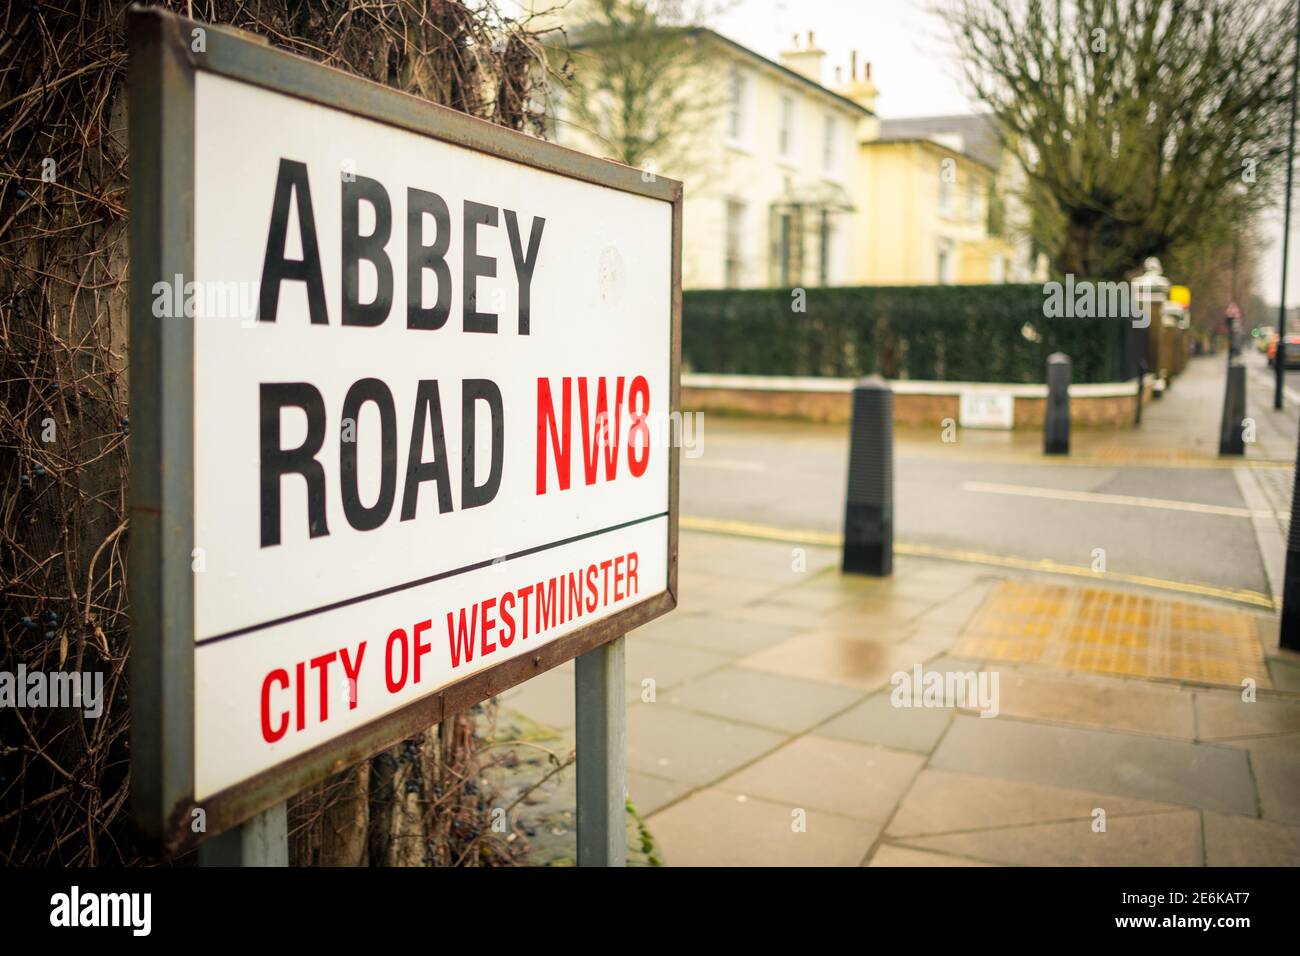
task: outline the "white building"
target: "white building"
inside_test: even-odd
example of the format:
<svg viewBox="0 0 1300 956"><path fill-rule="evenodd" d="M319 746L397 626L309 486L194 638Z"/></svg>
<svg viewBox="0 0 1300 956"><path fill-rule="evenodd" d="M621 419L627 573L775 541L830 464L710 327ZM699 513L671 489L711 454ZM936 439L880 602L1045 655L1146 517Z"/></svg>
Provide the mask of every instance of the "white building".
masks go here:
<svg viewBox="0 0 1300 956"><path fill-rule="evenodd" d="M698 45L693 64L704 121L690 135L690 143L652 171L684 181L683 282L684 288L783 287L848 284L852 279L854 229L849 218L854 208L850 193L855 167L859 122L873 115L868 109L822 85L823 52L815 47L813 34L774 62L710 29L683 29L680 40ZM600 155L609 151L576 121L561 99L555 129L558 143ZM576 72L600 53L598 47L574 42Z"/></svg>

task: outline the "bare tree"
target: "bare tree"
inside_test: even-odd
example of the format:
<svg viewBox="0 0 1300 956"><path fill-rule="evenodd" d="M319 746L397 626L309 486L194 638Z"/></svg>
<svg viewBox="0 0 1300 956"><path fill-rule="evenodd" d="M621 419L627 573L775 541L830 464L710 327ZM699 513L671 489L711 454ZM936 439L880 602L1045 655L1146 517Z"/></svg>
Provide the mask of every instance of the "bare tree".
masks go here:
<svg viewBox="0 0 1300 956"><path fill-rule="evenodd" d="M715 85L706 81L709 37L699 26L708 14L704 7L685 8L681 0L595 0L577 7L577 14L590 17L569 33L573 75L565 101L564 120L594 139L608 157L637 168L669 170L678 175L692 164L694 138L715 122L721 99Z"/></svg>
<svg viewBox="0 0 1300 956"><path fill-rule="evenodd" d="M942 10L958 47L968 81L1017 150L1028 177L1033 236L1048 253L1055 271L1102 278L1124 278L1147 257L1168 255L1209 221L1242 221L1273 198L1271 188L1284 173L1291 65L1291 4L1276 0L954 0Z"/></svg>
<svg viewBox="0 0 1300 956"><path fill-rule="evenodd" d="M0 707L0 865L124 865L148 858L130 823L127 559L128 334L126 0L105 3L3 4L0 16L0 484L0 670L104 672L103 713L90 722L76 709ZM494 0L319 0L310 4L292 0L170 0L166 5L206 22L229 24L264 36L280 47L513 129L539 131L546 118L535 88L549 72L540 26L501 14ZM485 862L505 855L484 830L489 798L478 786L473 716L464 713L296 798L290 807L294 859L307 862Z"/></svg>

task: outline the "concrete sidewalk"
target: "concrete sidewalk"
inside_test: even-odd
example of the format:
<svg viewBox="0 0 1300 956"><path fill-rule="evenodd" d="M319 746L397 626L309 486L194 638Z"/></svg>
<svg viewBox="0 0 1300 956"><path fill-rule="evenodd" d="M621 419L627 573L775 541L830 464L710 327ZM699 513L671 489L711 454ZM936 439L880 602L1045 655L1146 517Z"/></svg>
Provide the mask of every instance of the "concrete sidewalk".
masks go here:
<svg viewBox="0 0 1300 956"><path fill-rule="evenodd" d="M680 608L628 637L627 663L630 842L634 862L687 865L1300 865L1300 656L1277 650L1277 615L1245 603L1136 586L1132 575L1042 574L1015 563L975 563L896 554L895 575L887 580L842 577L832 534L789 531L766 540L749 535L683 530L680 546ZM1247 407L1257 432L1243 460L1216 456L1227 361L1220 355L1195 359L1133 431L1075 430L1070 461L1141 473L1153 466L1232 470L1276 594L1287 531L1298 405L1273 412L1267 375L1250 366ZM572 751L573 669L571 663L502 695L506 732L526 736L530 772L552 776L525 800L516 773L510 784L521 802L513 818L535 847L535 863L573 859L573 770L549 755ZM1041 458L1041 434L962 431L960 446L940 446L932 431L896 435L898 459L939 455L1032 462ZM987 696L958 700L919 693L936 679L944 690L972 687ZM900 694L919 679L916 707Z"/></svg>
<svg viewBox="0 0 1300 956"><path fill-rule="evenodd" d="M830 549L685 531L681 546L681 605L676 612L630 635L627 655L629 796L658 847L648 853L670 865L1300 865L1300 663L1276 652L1276 616L1220 603L1184 601L1091 580L1080 586L1057 578L921 558L900 558L892 580L843 578ZM997 675L996 716L982 717L974 700L962 706L894 706L892 676L921 673ZM502 695L502 707L552 730L557 750L572 746L573 668L569 664ZM629 836L645 860L649 835L634 825ZM553 843L573 840L563 823L547 834ZM1258 689L1255 703L1242 702L1246 679Z"/></svg>

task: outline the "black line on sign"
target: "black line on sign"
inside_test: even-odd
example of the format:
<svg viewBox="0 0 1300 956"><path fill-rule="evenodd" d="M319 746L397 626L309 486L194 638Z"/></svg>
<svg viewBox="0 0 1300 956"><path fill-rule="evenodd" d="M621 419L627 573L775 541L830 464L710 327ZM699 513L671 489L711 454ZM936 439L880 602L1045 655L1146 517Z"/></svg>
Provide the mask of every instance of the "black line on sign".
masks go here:
<svg viewBox="0 0 1300 956"><path fill-rule="evenodd" d="M321 606L215 635L196 641L195 646L199 647L301 619L450 578L496 564L524 557L668 516L668 511L658 513L511 553L499 559L486 559L467 565Z"/></svg>

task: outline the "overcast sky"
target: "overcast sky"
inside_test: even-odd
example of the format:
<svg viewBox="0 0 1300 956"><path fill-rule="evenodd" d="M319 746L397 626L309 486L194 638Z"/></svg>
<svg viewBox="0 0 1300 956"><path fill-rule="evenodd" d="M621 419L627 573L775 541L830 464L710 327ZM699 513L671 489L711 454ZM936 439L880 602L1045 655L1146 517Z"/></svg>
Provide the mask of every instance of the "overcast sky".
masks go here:
<svg viewBox="0 0 1300 956"><path fill-rule="evenodd" d="M928 12L929 4L920 0L741 0L714 20L717 30L770 58L778 59L781 51L790 48L793 35L798 33L802 44L809 29L814 32L817 46L828 53L824 63L824 81L832 84L836 65L847 73L850 50L857 49L859 62L871 61L875 81L881 92L876 111L886 118L971 112L972 106L963 92L958 64L945 37L943 22Z"/></svg>

